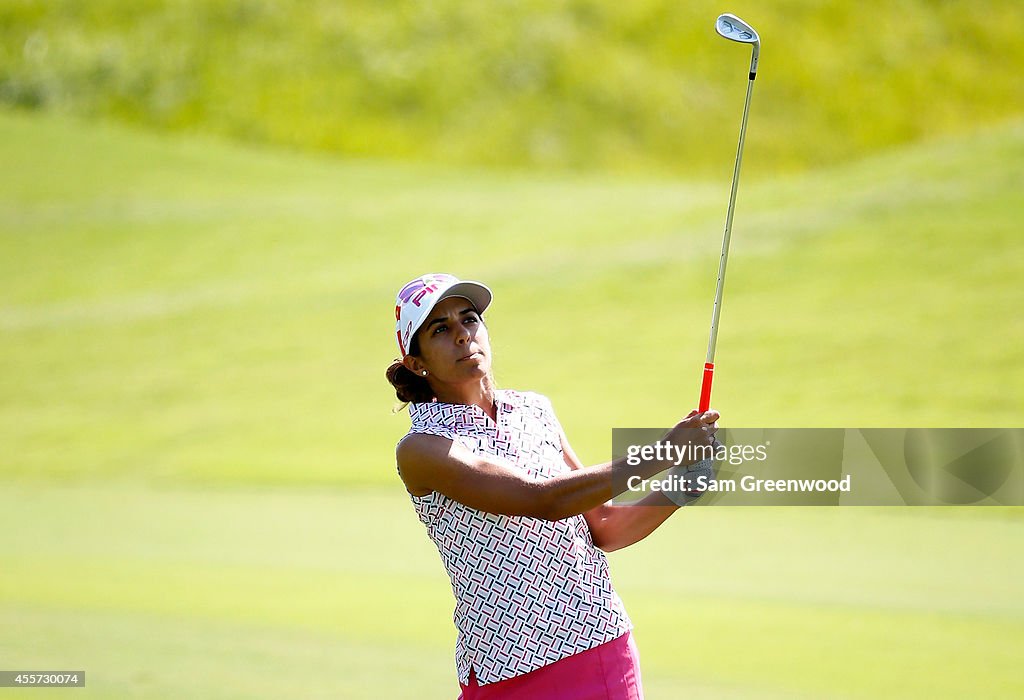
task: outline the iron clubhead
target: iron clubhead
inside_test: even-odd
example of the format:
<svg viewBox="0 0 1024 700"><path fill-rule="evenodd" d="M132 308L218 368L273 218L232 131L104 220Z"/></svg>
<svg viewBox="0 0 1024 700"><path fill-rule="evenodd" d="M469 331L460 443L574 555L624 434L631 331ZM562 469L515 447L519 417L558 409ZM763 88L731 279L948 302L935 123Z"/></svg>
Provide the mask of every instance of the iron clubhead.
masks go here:
<svg viewBox="0 0 1024 700"><path fill-rule="evenodd" d="M756 74L760 42L759 35L751 26L735 15L726 13L719 16L716 21L715 28L717 33L724 38L733 41L752 45L753 50L750 71L751 80Z"/></svg>

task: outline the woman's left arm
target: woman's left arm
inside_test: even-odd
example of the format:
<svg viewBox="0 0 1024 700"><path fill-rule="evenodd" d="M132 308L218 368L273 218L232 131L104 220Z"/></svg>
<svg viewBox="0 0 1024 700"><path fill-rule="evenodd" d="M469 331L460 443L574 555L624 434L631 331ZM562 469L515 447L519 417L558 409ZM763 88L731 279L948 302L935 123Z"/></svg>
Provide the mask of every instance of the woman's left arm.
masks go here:
<svg viewBox="0 0 1024 700"><path fill-rule="evenodd" d="M627 505L617 505L607 502L584 513L595 546L607 552L627 547L643 539L665 522L679 506L661 492L654 492L635 504ZM572 449L563 430L560 435L564 460L572 470L585 468Z"/></svg>

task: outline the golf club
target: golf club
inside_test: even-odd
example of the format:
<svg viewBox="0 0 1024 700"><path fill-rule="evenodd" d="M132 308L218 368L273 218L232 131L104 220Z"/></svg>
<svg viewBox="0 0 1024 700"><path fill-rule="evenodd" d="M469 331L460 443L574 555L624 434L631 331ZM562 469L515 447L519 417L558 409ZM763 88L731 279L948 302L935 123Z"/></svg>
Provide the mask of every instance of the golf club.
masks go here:
<svg viewBox="0 0 1024 700"><path fill-rule="evenodd" d="M710 400L718 329L735 202L752 91L758 64L760 42L758 33L748 24L734 15L726 13L719 16L716 21L715 28L717 33L728 40L752 45L752 56L750 65L746 95L734 168L715 297L709 342L704 370L699 406L701 412L707 411L710 405Z"/></svg>

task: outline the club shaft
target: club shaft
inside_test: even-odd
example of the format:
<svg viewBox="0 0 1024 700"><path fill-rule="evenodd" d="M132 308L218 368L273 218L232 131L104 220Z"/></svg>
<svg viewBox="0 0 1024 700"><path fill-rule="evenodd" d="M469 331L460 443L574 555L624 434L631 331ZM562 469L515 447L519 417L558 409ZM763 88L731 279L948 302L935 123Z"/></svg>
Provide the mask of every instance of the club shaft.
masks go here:
<svg viewBox="0 0 1024 700"><path fill-rule="evenodd" d="M731 231L746 131L748 116L754 81L751 76L748 83L741 124L739 140L732 179L732 183L725 227L723 244L718 275L706 362L713 364L715 355L718 330L731 235Z"/></svg>

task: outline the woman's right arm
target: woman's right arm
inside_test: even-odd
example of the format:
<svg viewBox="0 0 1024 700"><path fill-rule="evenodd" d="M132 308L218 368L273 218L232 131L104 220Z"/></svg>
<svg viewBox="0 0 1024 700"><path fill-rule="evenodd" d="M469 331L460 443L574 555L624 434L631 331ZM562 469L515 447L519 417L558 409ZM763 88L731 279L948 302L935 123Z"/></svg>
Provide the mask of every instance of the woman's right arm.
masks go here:
<svg viewBox="0 0 1024 700"><path fill-rule="evenodd" d="M672 466L664 460L648 460L632 467L622 458L591 467L564 472L548 479L536 479L497 457L476 454L447 438L423 434L412 434L403 439L397 449L398 466L407 488L413 495L423 495L435 491L477 510L497 514L533 517L549 520L558 520L582 513L606 502L623 491L630 476L648 478ZM665 438L675 444L701 446L711 443L707 429L720 417L716 411L683 419Z"/></svg>

